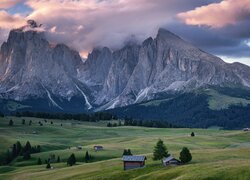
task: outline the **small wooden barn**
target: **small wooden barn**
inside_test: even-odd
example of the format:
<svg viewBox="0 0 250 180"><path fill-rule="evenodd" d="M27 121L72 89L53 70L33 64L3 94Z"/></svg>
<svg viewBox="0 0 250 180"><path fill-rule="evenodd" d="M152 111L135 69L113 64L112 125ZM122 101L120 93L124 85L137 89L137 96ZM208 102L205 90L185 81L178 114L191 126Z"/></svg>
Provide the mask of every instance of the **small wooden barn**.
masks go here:
<svg viewBox="0 0 250 180"><path fill-rule="evenodd" d="M124 170L134 169L137 168L141 168L145 166L145 161L147 160L146 156L126 156L128 155L122 157L124 158L122 158L123 162Z"/></svg>
<svg viewBox="0 0 250 180"><path fill-rule="evenodd" d="M172 156L171 156L164 158L162 161L162 162L164 166L175 165L179 165L182 163L180 161Z"/></svg>
<svg viewBox="0 0 250 180"><path fill-rule="evenodd" d="M249 131L249 128L244 128L243 131Z"/></svg>
<svg viewBox="0 0 250 180"><path fill-rule="evenodd" d="M103 146L97 145L95 147L94 145L94 150L97 151L103 150L104 149Z"/></svg>

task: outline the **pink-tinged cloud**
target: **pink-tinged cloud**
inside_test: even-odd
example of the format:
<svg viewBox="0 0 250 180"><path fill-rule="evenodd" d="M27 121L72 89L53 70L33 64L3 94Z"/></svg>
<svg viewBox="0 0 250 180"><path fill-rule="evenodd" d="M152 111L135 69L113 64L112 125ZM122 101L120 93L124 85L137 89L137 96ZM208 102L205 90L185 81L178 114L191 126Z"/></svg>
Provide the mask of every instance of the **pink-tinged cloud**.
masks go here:
<svg viewBox="0 0 250 180"><path fill-rule="evenodd" d="M168 4L165 0L147 1L149 0L102 0L104 1L90 0L75 1L69 0L28 0L25 4L33 9L33 11L26 19L33 19L41 23L46 27L49 40L59 43L64 43L83 53L89 51L96 46L107 46L113 48L118 48L124 41L126 39L132 35L134 35L140 40L142 40L156 32L158 28L170 20L172 11L164 9L161 6Z"/></svg>
<svg viewBox="0 0 250 180"><path fill-rule="evenodd" d="M7 11L2 10L1 12L0 10L0 22L1 28L7 29L12 28L17 28L25 24L25 21L23 17L17 14L15 15L11 15L6 12Z"/></svg>
<svg viewBox="0 0 250 180"><path fill-rule="evenodd" d="M220 28L229 25L234 25L239 22L245 20L246 18L250 18L250 0L224 0L219 3L216 3L210 4L206 6L199 7L193 10L181 13L177 15L177 16L187 24L190 25L203 25L212 27L216 28Z"/></svg>
<svg viewBox="0 0 250 180"><path fill-rule="evenodd" d="M0 9L6 9L16 5L18 3L22 1L20 0L1 0L0 3Z"/></svg>

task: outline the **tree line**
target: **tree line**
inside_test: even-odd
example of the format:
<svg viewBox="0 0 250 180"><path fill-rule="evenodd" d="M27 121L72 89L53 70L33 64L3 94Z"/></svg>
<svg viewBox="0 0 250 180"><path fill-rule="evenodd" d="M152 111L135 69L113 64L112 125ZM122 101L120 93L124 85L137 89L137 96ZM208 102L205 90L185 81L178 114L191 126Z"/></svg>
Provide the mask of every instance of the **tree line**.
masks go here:
<svg viewBox="0 0 250 180"><path fill-rule="evenodd" d="M17 117L34 117L39 118L54 119L69 120L88 121L94 121L107 120L118 119L117 116L107 112L98 112L90 114L81 113L77 114L63 113L54 113L36 112L25 111L23 112L16 112L15 115Z"/></svg>

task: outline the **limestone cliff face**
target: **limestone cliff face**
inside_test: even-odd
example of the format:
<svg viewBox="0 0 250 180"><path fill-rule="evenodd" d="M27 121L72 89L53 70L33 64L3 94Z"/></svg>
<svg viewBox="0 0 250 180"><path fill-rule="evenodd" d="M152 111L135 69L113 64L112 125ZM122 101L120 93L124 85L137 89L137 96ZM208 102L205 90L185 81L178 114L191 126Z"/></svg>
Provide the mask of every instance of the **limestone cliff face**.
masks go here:
<svg viewBox="0 0 250 180"><path fill-rule="evenodd" d="M147 39L141 44L135 44L131 43L126 45L121 49L113 51L108 48L95 48L89 55L84 63L78 53L63 44L53 45L47 41L43 32L37 31L35 26L27 31L22 29L12 30L7 41L1 46L0 57L0 98L16 100L21 102L31 99L45 99L51 107L62 110L66 110L68 106L74 105L76 101L79 102L80 110L85 111L89 109L95 110L106 109L128 105L156 98L158 94L166 92L186 92L210 85L226 87L233 87L250 88L250 67L239 63L229 64L224 62L219 58L209 54L191 45L172 33L164 29L160 29L156 37Z"/></svg>
<svg viewBox="0 0 250 180"><path fill-rule="evenodd" d="M160 29L156 38L149 38L140 45L136 45L125 47L123 49L113 52L110 58L111 61L107 67L105 67L107 74L102 82L102 86L95 94L95 103L98 105L102 105L102 109L124 106L155 98L156 94L164 92L172 91L191 91L197 88L209 85L234 87L243 86L249 87L250 71L249 67L239 64L228 64L224 62L219 58L204 52L184 41L181 38L166 30ZM94 64L95 60L91 58L87 60L88 67L95 66ZM100 62L101 55L97 58Z"/></svg>
<svg viewBox="0 0 250 180"><path fill-rule="evenodd" d="M63 101L70 101L72 97L77 96L82 99L84 105L86 100L85 100L82 94L83 88L80 87L82 83L77 80L77 71L83 64L81 58L77 52L70 49L67 46L60 44L53 46L46 40L43 32L39 32L34 29L28 31L24 31L21 29L11 30L8 40L2 45L0 55L0 93L2 98L7 99L11 99L19 101L22 101L30 99L47 99L50 105L63 110Z"/></svg>

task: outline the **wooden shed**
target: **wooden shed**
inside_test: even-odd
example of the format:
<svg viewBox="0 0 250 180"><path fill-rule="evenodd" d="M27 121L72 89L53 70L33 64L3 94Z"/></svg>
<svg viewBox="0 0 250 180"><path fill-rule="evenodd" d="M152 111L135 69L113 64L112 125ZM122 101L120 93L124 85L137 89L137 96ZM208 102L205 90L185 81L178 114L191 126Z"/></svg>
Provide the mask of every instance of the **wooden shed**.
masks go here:
<svg viewBox="0 0 250 180"><path fill-rule="evenodd" d="M133 169L137 168L141 168L145 166L145 160L147 160L146 156L123 156L123 159L122 157L124 169L125 170Z"/></svg>
<svg viewBox="0 0 250 180"><path fill-rule="evenodd" d="M162 162L164 166L175 165L179 165L182 163L180 161L172 156L171 156L164 158L162 161Z"/></svg>
<svg viewBox="0 0 250 180"><path fill-rule="evenodd" d="M94 145L94 150L97 151L103 150L104 149L103 146L97 145L95 147Z"/></svg>

